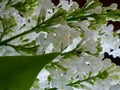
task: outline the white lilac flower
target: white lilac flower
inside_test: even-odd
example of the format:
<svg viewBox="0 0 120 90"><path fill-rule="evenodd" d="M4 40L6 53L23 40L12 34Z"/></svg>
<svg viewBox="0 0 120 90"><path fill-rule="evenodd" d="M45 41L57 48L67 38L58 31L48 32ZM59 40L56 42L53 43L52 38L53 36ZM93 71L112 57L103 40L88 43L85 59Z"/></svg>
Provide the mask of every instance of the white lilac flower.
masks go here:
<svg viewBox="0 0 120 90"><path fill-rule="evenodd" d="M120 44L120 40L117 36L113 36L113 27L114 29L113 25L108 25L106 28L106 26L102 29L101 33L103 33L103 35L101 35L101 41L102 45L101 45L103 49L103 52L108 52L109 54L115 56L113 57L118 57L116 56L120 54L113 54L119 51L119 46L120 46L119 42ZM111 49L115 51L112 52L110 51Z"/></svg>
<svg viewBox="0 0 120 90"><path fill-rule="evenodd" d="M42 6L47 8L48 9L52 9L54 5L55 4L51 3L51 0L40 0L40 5L42 5Z"/></svg>
<svg viewBox="0 0 120 90"><path fill-rule="evenodd" d="M54 7L55 7L53 3L51 3L51 0L42 0L38 1L40 2L40 7L39 5L38 11L40 11L40 14L38 15L45 16L45 19L47 19L51 17L54 13L53 11Z"/></svg>
<svg viewBox="0 0 120 90"><path fill-rule="evenodd" d="M82 42L80 48L82 48L84 50L90 51L90 52L94 53L98 50L96 48L97 44L97 41L99 37L98 32L97 31L89 30L88 26L90 25L90 22L86 20L85 20L80 23L79 24L84 33L84 37L82 37Z"/></svg>
<svg viewBox="0 0 120 90"><path fill-rule="evenodd" d="M79 32L76 31L76 30L69 27L67 26L69 25L62 25L56 28L52 28L54 29L54 32L52 32L48 33L46 38L44 38L43 34L40 34L38 38L37 36L37 39L36 39L39 44L40 42L40 46L41 48L44 47L43 51L44 50L52 43L52 44L54 48L53 47L53 52L63 51L61 50L64 49L71 44L72 44L73 40L79 36Z"/></svg>
<svg viewBox="0 0 120 90"><path fill-rule="evenodd" d="M60 0L60 2L58 6L63 8L67 10L69 10L70 6L73 4L72 0Z"/></svg>
<svg viewBox="0 0 120 90"><path fill-rule="evenodd" d="M8 46L7 47L3 46L0 48L0 53L1 51L0 56L9 56L18 55L16 56L21 55L12 48Z"/></svg>
<svg viewBox="0 0 120 90"><path fill-rule="evenodd" d="M113 55L114 58L118 57L120 54L120 48L117 48L112 51L108 53L110 54L108 55Z"/></svg>
<svg viewBox="0 0 120 90"><path fill-rule="evenodd" d="M115 3L113 3L109 6L104 8L107 10L112 10L110 9L115 10L116 10L118 5Z"/></svg>
<svg viewBox="0 0 120 90"><path fill-rule="evenodd" d="M118 84L111 86L110 90L119 90L120 89L120 85Z"/></svg>
<svg viewBox="0 0 120 90"><path fill-rule="evenodd" d="M66 85L68 82L72 77L76 80L83 79L83 77L84 75L89 73L91 70L93 74L94 75L98 73L98 71L103 71L108 68L112 65L110 60L106 59L107 60L102 61L103 56L99 57L100 58L89 55L85 55L84 57L84 55L81 57L80 58L75 56L71 58L61 61L59 61L59 64L65 66L63 67L67 68L67 72L65 71L63 71L59 68L52 68L52 67L47 69L49 72L52 78L52 87L57 87L58 89L59 90L62 88L64 89L62 90L69 90L70 88L71 87L66 86ZM97 80L96 84L97 83L99 83L93 86L87 83L82 83L85 84L87 86L88 84L89 89L84 89L87 90L97 90L95 89L99 90L106 89L104 90L109 90L110 86L116 84L119 81L118 79L115 84L114 78L113 80L113 78L107 78L107 79L103 81L101 80ZM114 69L112 71L112 68L108 70L110 70L110 77L114 76L114 74L113 74L115 71L113 71ZM77 90L72 88L71 89L72 90ZM118 76L120 75L118 74L117 74ZM118 72L120 71L116 71L117 72ZM116 74L115 76L117 77ZM69 89L67 89L68 87ZM57 83L58 82L60 83Z"/></svg>
<svg viewBox="0 0 120 90"><path fill-rule="evenodd" d="M44 88L49 87L48 76L51 74L46 70L44 69L39 73L38 78L40 79L39 84L41 88Z"/></svg>
<svg viewBox="0 0 120 90"><path fill-rule="evenodd" d="M102 7L101 6L97 6L96 8L88 10L86 13L90 13L101 14L102 12Z"/></svg>

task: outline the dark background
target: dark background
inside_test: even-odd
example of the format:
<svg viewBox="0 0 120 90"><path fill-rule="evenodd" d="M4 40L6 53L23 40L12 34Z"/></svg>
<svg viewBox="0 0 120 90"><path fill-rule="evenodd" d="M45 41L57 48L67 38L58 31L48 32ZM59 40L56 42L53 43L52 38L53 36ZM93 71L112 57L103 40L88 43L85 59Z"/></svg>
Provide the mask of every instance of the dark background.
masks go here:
<svg viewBox="0 0 120 90"><path fill-rule="evenodd" d="M99 0L102 4L103 2L103 6L106 6L104 7L109 6L113 3L117 3L118 5L118 9L120 9L120 0ZM106 56L103 58L110 58L112 62L117 63L115 64L120 65L120 58L119 57L113 58L112 55L108 55L107 53L103 54ZM108 24L113 24L114 26L114 30L116 30L120 29L120 22L117 22L109 21ZM72 0L75 1L79 3L79 7L81 7L85 4L86 0ZM52 0L52 1L56 6L59 2L59 0ZM68 1L69 1L70 0L68 0Z"/></svg>

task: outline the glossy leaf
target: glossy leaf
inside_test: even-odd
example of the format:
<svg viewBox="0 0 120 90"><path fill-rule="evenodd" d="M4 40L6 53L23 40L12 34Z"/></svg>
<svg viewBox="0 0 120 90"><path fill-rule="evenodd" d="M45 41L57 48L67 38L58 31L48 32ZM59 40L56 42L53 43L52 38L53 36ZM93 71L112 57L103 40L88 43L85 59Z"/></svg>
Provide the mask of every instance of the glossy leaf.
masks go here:
<svg viewBox="0 0 120 90"><path fill-rule="evenodd" d="M34 81L41 69L43 69L43 68L47 63L51 61L58 55L60 54L58 53L53 53L49 54L34 56L8 56L0 57L0 90L29 90Z"/></svg>

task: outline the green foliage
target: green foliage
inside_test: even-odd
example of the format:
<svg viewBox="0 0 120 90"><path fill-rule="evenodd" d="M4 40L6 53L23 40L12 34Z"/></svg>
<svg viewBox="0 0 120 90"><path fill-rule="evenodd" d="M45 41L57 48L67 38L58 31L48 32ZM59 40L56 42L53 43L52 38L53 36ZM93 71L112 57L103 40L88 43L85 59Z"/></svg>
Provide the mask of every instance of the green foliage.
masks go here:
<svg viewBox="0 0 120 90"><path fill-rule="evenodd" d="M52 54L48 54L37 56L6 56L0 57L0 90L29 90L34 81L36 77L40 71L48 62L52 61L55 57L59 55L59 53L50 53Z"/></svg>
<svg viewBox="0 0 120 90"><path fill-rule="evenodd" d="M66 18L67 13L64 9L60 8L59 8L55 14L50 18L46 21L45 22L48 27L51 26L53 26L57 24L60 24L64 21L66 21L67 16Z"/></svg>
<svg viewBox="0 0 120 90"><path fill-rule="evenodd" d="M103 24L107 24L107 21L110 20L116 21L120 21L120 10L114 10L106 11L106 10L102 8L102 10L101 14L96 14L95 12L91 13L87 13L88 10L94 9L98 6L102 6L102 4L98 1L100 0L87 0L86 4L81 8L78 8L70 12L68 12L60 7L58 10L53 16L46 20L46 16L44 15L38 17L38 22L36 26L31 29L21 33L2 41L3 36L7 34L8 34L12 31L12 27L16 26L17 24L13 16L11 16L8 18L0 18L4 30L0 38L0 46L10 46L16 50L18 52L23 52L25 53L34 55L39 46L34 43L33 45L33 42L21 45L14 45L8 44L9 42L28 34L32 33L33 32L37 32L44 31L49 32L50 30L49 28L57 24L61 24L65 22L67 22L69 26L76 29L77 30L81 30L81 37L84 37L84 33L79 26L75 26L73 22L80 22L83 20L88 20L89 16L95 20L90 20L90 24L89 29L96 30L98 30ZM8 56L0 57L0 90L29 90L29 89L32 85L37 75L41 69L43 69L46 64L54 59L59 53L52 53L50 54L43 55L37 56ZM35 9L38 4L38 0L23 0L23 2L19 2L15 4L12 4L12 0L8 0L6 7L7 6L11 6L18 10L21 15L27 17L31 15ZM107 70L102 71L98 72L98 74L94 76L91 71L87 74L89 75L84 75L84 79L82 80L74 81L73 77L67 85L67 86L78 87L86 87L81 83L83 82L87 82L91 84L93 86L96 81L96 79L100 79L102 80L106 79L109 75ZM81 56L82 50L77 47L71 51L62 54L63 58L71 58L69 57L75 55L79 57ZM96 53L92 53L88 51L84 51L87 53L96 56L98 56L102 50L100 40L99 38L97 47L96 45L97 51ZM63 66L58 63L51 63L52 66L59 68L64 71L68 70ZM44 90L57 90L57 88L47 88ZM50 82L52 77L48 77L48 81ZM118 78L118 75L113 78ZM4 0L0 0L1 3Z"/></svg>
<svg viewBox="0 0 120 90"><path fill-rule="evenodd" d="M37 19L37 25L39 25L41 23L45 21L46 15L46 10L47 9L41 8L39 15Z"/></svg>
<svg viewBox="0 0 120 90"><path fill-rule="evenodd" d="M12 0L8 0L7 4L5 5L8 6L12 4Z"/></svg>
<svg viewBox="0 0 120 90"><path fill-rule="evenodd" d="M92 85L94 85L97 79L101 79L102 80L106 79L109 75L108 70L103 70L105 71L99 71L97 75L93 76L91 71L87 74L89 75L84 75L84 79L82 80L74 81L74 79L70 80L68 84L67 85L67 86L71 86L77 88L82 87L83 88L86 86L81 83L86 82Z"/></svg>
<svg viewBox="0 0 120 90"><path fill-rule="evenodd" d="M100 1L98 0L87 0L86 4L80 9L81 8L78 8L74 10L73 9L73 13L72 11L68 16L68 19L66 20L71 21L80 21L86 19L86 18L92 16L90 15L95 13L91 13L89 14L85 12L89 11L87 10L94 9L98 6L102 6L102 4L98 2Z"/></svg>
<svg viewBox="0 0 120 90"><path fill-rule="evenodd" d="M13 30L14 32L13 27L17 25L17 24L14 17L12 16L8 17L10 18L3 17L5 18L0 18L0 20L2 23L3 31L1 32L0 41L1 41L4 36L13 32Z"/></svg>
<svg viewBox="0 0 120 90"><path fill-rule="evenodd" d="M52 78L49 74L48 79L47 77L49 84L52 80Z"/></svg>
<svg viewBox="0 0 120 90"><path fill-rule="evenodd" d="M20 45L16 45L8 44L6 45L10 46L16 50L16 51L21 53L22 54L23 52L23 56L25 54L30 54L35 55L37 50L38 50L39 45L36 45L35 41L33 41L31 42L26 44Z"/></svg>
<svg viewBox="0 0 120 90"><path fill-rule="evenodd" d="M106 16L108 20L119 21L120 21L120 10L119 9L115 10L111 10L104 15Z"/></svg>
<svg viewBox="0 0 120 90"><path fill-rule="evenodd" d="M41 31L44 31L49 32L50 31L49 28L50 26L54 26L55 25L59 23L57 22L61 23L60 22L59 20L63 21L63 17L64 19L66 14L65 10L61 9L59 9L58 12L55 13L52 17L45 21L37 25L36 26L29 30L19 34L8 39L4 41L0 42L0 46L5 45L7 45L7 43L15 39L23 36L27 34L29 34L33 32L37 32L37 33ZM59 11L60 11L60 12L59 13ZM6 24L7 24L7 23L6 22Z"/></svg>
<svg viewBox="0 0 120 90"><path fill-rule="evenodd" d="M90 23L89 29L94 30L99 30L102 26L103 25L107 24L106 16L105 16L101 14L102 15L96 14L92 14L89 16L95 19L96 20L91 20Z"/></svg>
<svg viewBox="0 0 120 90"><path fill-rule="evenodd" d="M103 24L104 25L107 24L108 19L109 20L116 21L120 21L119 15L120 17L120 11L119 9L115 10L112 10L108 11L103 8L101 2L100 4L99 0L87 0L86 4L81 8L78 8L74 10L70 13L69 13L67 17L68 25L72 26L71 25L70 23L74 21L80 22L80 21L84 20L88 20L88 18L92 18L95 20L90 20L90 24L89 29L95 30L99 30ZM90 13L87 13L87 11L91 10L96 8L97 6L101 6L102 10L103 11L99 14L96 14L95 12L91 13L93 12Z"/></svg>
<svg viewBox="0 0 120 90"><path fill-rule="evenodd" d="M39 1L37 0L26 0L23 2L19 2L16 4L15 4L11 6L18 10L21 15L25 16L29 16L31 13L32 15L32 13L35 9L38 4Z"/></svg>
<svg viewBox="0 0 120 90"><path fill-rule="evenodd" d="M57 24L61 23L66 20L66 17L67 11L63 10L65 9L59 8L55 14L54 12L54 15L47 20L45 22L45 15L40 15L42 14L39 15L37 24L40 25L38 24L42 23L46 24L47 27L52 26L56 24Z"/></svg>
<svg viewBox="0 0 120 90"><path fill-rule="evenodd" d="M52 67L56 69L57 68L58 68L65 72L67 71L67 68L57 62L51 62L50 64L45 67L47 68L51 68Z"/></svg>
<svg viewBox="0 0 120 90"><path fill-rule="evenodd" d="M65 19L66 17L67 11L63 10L65 9L59 8L58 11L50 18L56 18L60 16L64 17Z"/></svg>
<svg viewBox="0 0 120 90"><path fill-rule="evenodd" d="M7 18L6 17L2 18L1 19L4 31L4 34L6 34L10 33L11 28L12 28L17 25L15 18L12 16L11 16Z"/></svg>
<svg viewBox="0 0 120 90"><path fill-rule="evenodd" d="M99 0L87 0L87 1L83 7L82 8L82 9L87 10L93 9L97 7L98 6L102 6L102 3L99 2Z"/></svg>

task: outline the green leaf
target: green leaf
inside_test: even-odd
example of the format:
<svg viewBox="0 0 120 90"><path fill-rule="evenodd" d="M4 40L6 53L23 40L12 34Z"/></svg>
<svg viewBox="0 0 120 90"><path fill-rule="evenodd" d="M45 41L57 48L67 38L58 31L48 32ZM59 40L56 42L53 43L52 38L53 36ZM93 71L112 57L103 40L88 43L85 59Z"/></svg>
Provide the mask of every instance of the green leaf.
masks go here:
<svg viewBox="0 0 120 90"><path fill-rule="evenodd" d="M0 4L2 1L4 0L0 0Z"/></svg>
<svg viewBox="0 0 120 90"><path fill-rule="evenodd" d="M6 56L0 57L0 90L29 90L30 88L37 76L40 71L41 70L42 70L47 63L51 61L57 56L60 54L58 53L49 53L51 54L47 54L35 56Z"/></svg>

